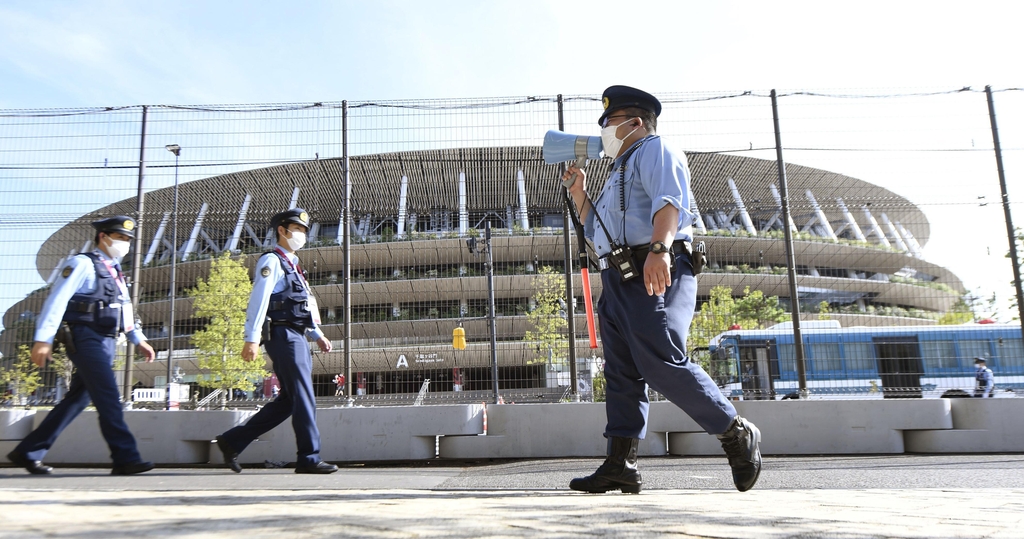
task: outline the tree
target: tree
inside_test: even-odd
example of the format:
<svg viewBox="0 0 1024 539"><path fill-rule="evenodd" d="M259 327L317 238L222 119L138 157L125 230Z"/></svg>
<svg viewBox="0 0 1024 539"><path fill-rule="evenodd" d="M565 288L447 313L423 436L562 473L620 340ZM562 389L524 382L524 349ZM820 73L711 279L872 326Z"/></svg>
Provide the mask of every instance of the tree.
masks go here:
<svg viewBox="0 0 1024 539"><path fill-rule="evenodd" d="M830 311L830 306L828 302L823 299L818 305L818 320L831 320Z"/></svg>
<svg viewBox="0 0 1024 539"><path fill-rule="evenodd" d="M535 307L526 314L528 326L532 328L527 330L524 337L525 342L538 342L538 356L535 363L547 362L549 358L564 360L568 354L568 341L564 334L568 327L566 309L564 303L564 282L551 267L543 266L533 280Z"/></svg>
<svg viewBox="0 0 1024 539"><path fill-rule="evenodd" d="M30 350L27 345L22 345L18 347L17 357L8 368L0 372L0 388L5 388L3 393L0 397L5 400L14 400L16 404L20 404L41 385L41 378L38 367L32 362ZM11 391L10 395L6 395L6 390Z"/></svg>
<svg viewBox="0 0 1024 539"><path fill-rule="evenodd" d="M976 317L974 310L978 297L967 292L954 303L950 310L945 313L938 319L937 324L942 325L955 325L962 324L974 321Z"/></svg>
<svg viewBox="0 0 1024 539"><path fill-rule="evenodd" d="M240 354L244 344L244 330L247 302L252 288L247 269L238 261L231 259L230 254L226 253L212 260L210 273L207 279L199 279L195 288L189 291L189 295L194 298L195 317L210 320L205 327L194 334L191 339L196 351L199 367L208 373L199 377L198 382L202 387L223 389L225 397L234 389L251 390L254 380L266 378L269 374L264 368L264 363L257 361L245 362Z"/></svg>
<svg viewBox="0 0 1024 539"><path fill-rule="evenodd" d="M786 318L786 313L779 305L779 300L777 296L765 296L763 292L759 290L751 291L748 285L744 290L744 296L735 302L735 313L743 321L739 322L743 328L750 329L756 328L763 329L772 324L780 322Z"/></svg>

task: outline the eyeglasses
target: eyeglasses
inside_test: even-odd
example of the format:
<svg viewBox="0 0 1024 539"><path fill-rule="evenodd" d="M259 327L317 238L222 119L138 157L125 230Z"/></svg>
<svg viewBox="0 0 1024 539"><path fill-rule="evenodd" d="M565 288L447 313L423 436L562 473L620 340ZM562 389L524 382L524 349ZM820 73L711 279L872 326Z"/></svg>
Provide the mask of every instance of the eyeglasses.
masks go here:
<svg viewBox="0 0 1024 539"><path fill-rule="evenodd" d="M625 115L612 115L605 118L600 124L602 128L608 127L610 120L617 118L632 118L635 116Z"/></svg>

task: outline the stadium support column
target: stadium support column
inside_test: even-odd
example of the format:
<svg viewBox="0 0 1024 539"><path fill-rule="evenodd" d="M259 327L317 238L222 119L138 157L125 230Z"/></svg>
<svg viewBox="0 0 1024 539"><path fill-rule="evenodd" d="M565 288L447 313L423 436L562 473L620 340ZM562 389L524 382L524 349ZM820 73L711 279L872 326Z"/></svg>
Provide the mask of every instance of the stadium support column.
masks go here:
<svg viewBox="0 0 1024 539"><path fill-rule="evenodd" d="M143 105L142 110L140 148L137 187L136 228L134 246L132 275L131 298L134 313L139 313L141 271L142 263L141 253L142 249L143 233L144 201L145 147L148 106ZM124 403L130 403L132 399L132 375L135 347L130 341L127 345L122 397Z"/></svg>
<svg viewBox="0 0 1024 539"><path fill-rule="evenodd" d="M231 237L225 246L224 250L231 253L237 249L245 223L249 206L250 206L252 199L252 194L247 194L238 215L237 221Z"/></svg>
<svg viewBox="0 0 1024 539"><path fill-rule="evenodd" d="M876 235L879 240L879 244L880 244L887 248L891 248L891 245L882 229L866 205L861 207L865 217L868 221L872 231Z"/></svg>
<svg viewBox="0 0 1024 539"><path fill-rule="evenodd" d="M885 225L891 235L894 242L895 242L898 249L904 252L910 252L902 237L897 230L886 214L882 213L880 216L883 224Z"/></svg>
<svg viewBox="0 0 1024 539"><path fill-rule="evenodd" d="M830 223L828 218L824 212L811 191L808 188L805 192L805 196L811 204L817 218L821 226L826 231L826 236L833 241L839 241Z"/></svg>
<svg viewBox="0 0 1024 539"><path fill-rule="evenodd" d="M786 249L787 272L789 284L795 352L795 356L800 394L805 397L807 393L807 387L805 357L800 322L799 297L798 293L794 247L791 227L783 227ZM783 158L776 89L772 89L770 94L772 106L780 195L779 200L783 214L783 220L787 223L792 223L788 201L788 186Z"/></svg>
<svg viewBox="0 0 1024 539"><path fill-rule="evenodd" d="M753 224L734 181L732 178L728 178L727 182L731 192L742 222L746 230L750 235L755 236L757 235L757 231Z"/></svg>
<svg viewBox="0 0 1024 539"><path fill-rule="evenodd" d="M181 258L181 262L186 262L189 255L194 253L196 250L198 237L207 212L209 211L209 202L204 202L197 216L196 221L190 234L190 237L187 243Z"/></svg>
<svg viewBox="0 0 1024 539"><path fill-rule="evenodd" d="M407 208L408 179L405 174L401 178L399 199L398 218L396 238L404 237L406 228Z"/></svg>
<svg viewBox="0 0 1024 539"><path fill-rule="evenodd" d="M289 205L289 209L293 209L297 207L298 198L300 193L300 188L297 186L293 188L292 196Z"/></svg>
<svg viewBox="0 0 1024 539"><path fill-rule="evenodd" d="M1022 338L1024 338L1024 293L1022 287L1019 256L1017 250L1016 231L1012 222L1002 157L1001 147L998 132L991 87L987 85L985 89L988 107L999 181L1009 244L1009 251L1013 273L1019 320L1022 322Z"/></svg>
<svg viewBox="0 0 1024 539"><path fill-rule="evenodd" d="M467 205L467 192L465 172L460 170L458 187L459 191L459 232L460 236L465 236L468 234L469 220Z"/></svg>
<svg viewBox="0 0 1024 539"><path fill-rule="evenodd" d="M860 241L867 241L858 223L841 198L837 198L836 201L839 208L844 217L847 226L853 233L856 239Z"/></svg>
<svg viewBox="0 0 1024 539"><path fill-rule="evenodd" d="M530 230L529 220L528 219L527 200L525 184L525 177L522 169L520 168L517 174L517 185L519 200L519 217L520 225L524 232Z"/></svg>

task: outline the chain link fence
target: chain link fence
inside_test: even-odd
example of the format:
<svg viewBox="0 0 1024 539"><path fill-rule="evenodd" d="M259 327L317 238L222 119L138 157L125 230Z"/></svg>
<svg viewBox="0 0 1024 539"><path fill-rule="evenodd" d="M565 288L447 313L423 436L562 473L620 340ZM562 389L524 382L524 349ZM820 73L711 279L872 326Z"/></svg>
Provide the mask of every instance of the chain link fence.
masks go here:
<svg viewBox="0 0 1024 539"><path fill-rule="evenodd" d="M591 290L582 289L575 231L568 227L558 165L544 165L541 142L549 129L596 136L599 95L199 106L144 106L41 110L0 110L0 228L7 242L0 263L0 302L4 310L0 347L9 403L48 403L60 397L70 369L57 355L32 386L16 376L33 341L37 315L69 257L94 249L91 221L116 214L139 218L138 242L123 263L130 279L145 333L158 353L157 362L128 361L129 348L122 345L115 365L137 406L164 407L168 378L185 386L178 406L242 405L277 395L271 366L241 363L239 311L221 349L204 350L200 336L239 291L239 268L247 283L258 258L275 244L268 218L279 211L300 206L312 217L308 244L297 253L318 302L323 331L335 346L328 354L313 348L313 382L322 405L589 401L603 399L603 349L590 347L584 296L600 300L602 275L592 266ZM664 105L657 132L688 158L696 203L694 236L708 246L709 267L698 279L698 309L688 343L691 353L735 399L775 399L795 396L861 398L973 395L977 384L974 357L984 357L995 378L994 396L1007 397L1024 390L1024 352L1013 294L1013 275L986 95L975 89L946 91L781 91L776 102L789 197L783 200L770 92L657 93ZM1008 184L1016 185L1024 142L1024 94L1013 88L994 91ZM595 198L608 174L609 158L588 162L588 189ZM786 228L793 238L795 303L787 263ZM794 341L793 308L800 310L802 339ZM1011 189L1009 210L1020 208Z"/></svg>

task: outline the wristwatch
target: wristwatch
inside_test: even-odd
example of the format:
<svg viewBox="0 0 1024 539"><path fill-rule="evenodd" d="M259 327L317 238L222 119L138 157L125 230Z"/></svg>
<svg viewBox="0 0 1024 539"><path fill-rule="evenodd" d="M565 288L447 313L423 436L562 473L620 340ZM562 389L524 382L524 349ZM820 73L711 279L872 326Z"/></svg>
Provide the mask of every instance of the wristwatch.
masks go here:
<svg viewBox="0 0 1024 539"><path fill-rule="evenodd" d="M649 252L656 254L669 253L670 249L668 245L661 241L656 241L651 243Z"/></svg>

